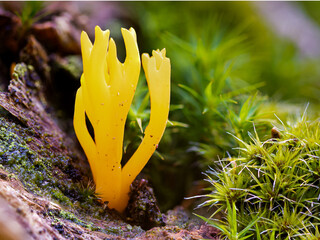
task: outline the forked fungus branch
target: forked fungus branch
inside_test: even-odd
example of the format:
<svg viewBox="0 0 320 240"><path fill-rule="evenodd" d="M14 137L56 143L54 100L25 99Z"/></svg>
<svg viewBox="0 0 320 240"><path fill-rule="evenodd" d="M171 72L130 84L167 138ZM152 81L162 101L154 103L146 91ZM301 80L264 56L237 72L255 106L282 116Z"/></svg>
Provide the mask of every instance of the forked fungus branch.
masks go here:
<svg viewBox="0 0 320 240"><path fill-rule="evenodd" d="M149 123L145 130L143 139L140 145L129 161L121 168L125 122L130 108L137 84L140 72L140 59L136 36L134 29L121 29L126 49L126 58L124 63L118 62L116 45L113 39L109 39L110 30L103 31L97 26L95 30L95 41L93 45L85 31L81 35L81 46L83 62L83 73L81 77L81 85L76 95L74 118L74 126L76 134L90 164L96 186L96 191L104 201L108 201L108 206L122 212L128 203L128 195L131 183L147 163L157 147L164 132L168 117L170 101L170 81L171 69L170 60L166 56L165 49L154 51L151 57L147 54L142 54L142 63L146 77L150 94L151 111ZM94 140L90 135L86 123L86 115L94 129Z"/></svg>

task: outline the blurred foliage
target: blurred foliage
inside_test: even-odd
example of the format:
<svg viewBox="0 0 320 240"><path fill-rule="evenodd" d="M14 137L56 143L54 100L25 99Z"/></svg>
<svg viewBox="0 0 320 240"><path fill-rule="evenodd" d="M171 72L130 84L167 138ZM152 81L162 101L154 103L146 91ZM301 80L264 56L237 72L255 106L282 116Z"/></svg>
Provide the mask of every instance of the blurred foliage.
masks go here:
<svg viewBox="0 0 320 240"><path fill-rule="evenodd" d="M318 67L319 59L306 59L301 57L299 52L292 42L275 36L272 30L266 25L265 21L254 6L248 2L193 2L183 3L179 2L171 3L150 3L132 4L133 13L140 21L141 31L143 31L143 44L144 50L150 52L154 45L167 48L169 56L174 57L177 50L168 46L170 39L162 37L169 32L182 40L199 39L207 38L202 34L204 33L210 37L217 35L216 29L225 34L243 35L247 48L242 50L243 45L234 45L231 53L241 51L246 52L249 59L249 64L239 70L246 81L251 83L264 82L264 87L259 90L279 100L285 99L311 101L319 103L319 95L320 91L318 81L320 73ZM312 11L315 16L319 16L316 3L299 3ZM180 14L175 14L180 11L184 13L182 18ZM219 26L216 25L218 20Z"/></svg>
<svg viewBox="0 0 320 240"><path fill-rule="evenodd" d="M299 1L301 2L296 2L307 14L310 17L320 26L320 13L319 15L320 2L318 1Z"/></svg>
<svg viewBox="0 0 320 240"><path fill-rule="evenodd" d="M265 25L264 21L250 2L136 2L134 3L124 3L140 27L138 37L140 51L151 53L152 49L166 48L172 64L172 106L169 118L174 124L167 129L158 149L161 155L156 156L149 163L145 173L150 175L159 201L163 210L170 208L179 203L188 192L195 180L201 178L201 171L207 169L208 165L215 166L219 159L236 153L237 142L233 135L242 141L251 141L248 132L256 131L263 140L269 138L276 109L282 117L287 117L291 110L295 112L299 105L291 104L311 102L315 106L319 105L320 86L318 81L320 76L319 59L302 59L293 43L278 37ZM146 127L148 116L148 98L144 93L137 96L129 117L127 150L134 149L134 144L129 145L135 134L142 135L141 129ZM141 84L140 93L145 90L147 84Z"/></svg>
<svg viewBox="0 0 320 240"><path fill-rule="evenodd" d="M23 5L21 11L16 11L16 15L20 18L22 25L22 29L19 31L22 31L24 33L29 30L33 23L37 21L45 15L48 14L41 11L45 8L43 1L27 1L23 3Z"/></svg>

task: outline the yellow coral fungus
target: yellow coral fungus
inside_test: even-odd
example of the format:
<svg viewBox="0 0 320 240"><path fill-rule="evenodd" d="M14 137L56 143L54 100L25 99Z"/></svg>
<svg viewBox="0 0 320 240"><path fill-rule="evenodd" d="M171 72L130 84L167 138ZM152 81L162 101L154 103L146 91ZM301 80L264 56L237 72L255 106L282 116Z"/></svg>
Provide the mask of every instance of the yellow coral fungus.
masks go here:
<svg viewBox="0 0 320 240"><path fill-rule="evenodd" d="M90 164L96 186L96 192L101 195L102 200L108 202L108 206L122 212L125 208L129 199L128 195L131 183L143 168L157 147L165 129L168 117L170 100L170 80L171 70L170 61L165 55L165 49L154 51L151 57L147 54L142 54L142 62L146 77L150 94L151 110L149 123L144 133L144 137L141 144L128 162L121 168L121 164L125 123L137 84L140 72L140 60L135 31L132 27L128 30L121 28L126 48L126 58L124 63L118 62L116 45L113 39L109 40L110 30L103 31L97 26L95 30L95 41L93 45L85 32L81 33L81 46L83 62L83 73L81 77L81 85L76 95L74 118L74 126L76 134ZM94 140L90 135L86 123L86 115L94 129Z"/></svg>

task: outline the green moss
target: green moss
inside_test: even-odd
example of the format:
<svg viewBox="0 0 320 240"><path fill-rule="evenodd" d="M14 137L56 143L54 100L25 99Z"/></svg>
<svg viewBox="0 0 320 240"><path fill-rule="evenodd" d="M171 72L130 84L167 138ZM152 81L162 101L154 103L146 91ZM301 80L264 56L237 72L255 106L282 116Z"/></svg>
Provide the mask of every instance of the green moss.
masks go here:
<svg viewBox="0 0 320 240"><path fill-rule="evenodd" d="M54 209L50 209L48 210L48 214L53 220L54 225L55 223L60 222L60 219L63 219L68 220L93 231L97 231L102 229L93 225L93 223L84 221L75 216L73 213L64 210Z"/></svg>
<svg viewBox="0 0 320 240"><path fill-rule="evenodd" d="M114 227L109 227L103 231L106 231L104 232L111 234L122 235L123 233L123 228L122 230L121 226L112 226Z"/></svg>
<svg viewBox="0 0 320 240"><path fill-rule="evenodd" d="M11 120L5 116L0 116L0 167L9 173L9 177L18 179L22 182L26 189L35 194L48 197L50 199L57 201L71 211L84 212L89 213L96 217L105 216L107 212L100 210L102 209L95 194L93 186L84 187L82 183L77 180L72 180L69 175L75 175L79 173L73 173L74 170L70 163L71 159L65 155L54 153L47 148L46 143L43 143L36 138L37 135L30 129L22 127L18 123ZM64 213L59 217L63 218L69 216L69 219L82 226L85 226L85 222L81 221ZM94 229L91 224L87 224L87 228Z"/></svg>
<svg viewBox="0 0 320 240"><path fill-rule="evenodd" d="M61 191L57 189L58 190L53 191L52 196L54 198L60 202L64 203L64 205L68 205L68 206L72 207L72 203L69 198L64 195Z"/></svg>
<svg viewBox="0 0 320 240"><path fill-rule="evenodd" d="M9 124L4 118L0 118L0 148L1 156L0 163L13 173L27 185L30 189L34 191L38 191L43 179L45 178L46 173L48 170L46 166L39 160L39 156L35 151L31 150L26 142L22 137L28 135L22 131L22 136L17 135L18 126L14 123Z"/></svg>
<svg viewBox="0 0 320 240"><path fill-rule="evenodd" d="M212 225L224 227L223 235L227 236L235 226L241 231L253 222L257 221L254 228L247 230L248 235L263 232L262 239L271 239L270 229L277 234L278 239L289 239L299 235L303 236L308 232L315 232L313 226L318 226L320 222L319 216L320 212L319 204L320 188L320 123L319 118L313 121L303 118L279 126L279 137L261 141L257 133L250 135L252 141L248 142L240 141L240 156L221 160L219 166L207 172L207 181L211 184L210 188L211 192L205 196L207 200L202 204L210 207L215 206L222 215L226 214L227 221L216 221L212 215Z"/></svg>

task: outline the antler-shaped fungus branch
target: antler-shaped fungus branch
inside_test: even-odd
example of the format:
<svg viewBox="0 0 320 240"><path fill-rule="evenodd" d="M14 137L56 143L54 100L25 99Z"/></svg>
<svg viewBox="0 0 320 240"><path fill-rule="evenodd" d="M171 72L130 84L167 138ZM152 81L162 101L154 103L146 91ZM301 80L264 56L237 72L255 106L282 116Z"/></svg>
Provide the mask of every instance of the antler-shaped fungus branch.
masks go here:
<svg viewBox="0 0 320 240"><path fill-rule="evenodd" d="M113 39L109 40L110 30L103 31L97 26L95 32L96 38L93 46L85 31L81 35L81 42L84 72L81 77L81 87L77 90L74 117L74 128L80 143L84 150L90 165L96 185L96 192L101 195L102 200L108 201L108 206L122 212L128 203L129 186L145 165L155 150L163 134L168 117L170 97L170 60L165 57L165 49L154 51L151 58L146 54L142 55L143 66L145 71L150 93L151 105L150 123L146 129L144 138L140 146L122 170L121 164L125 123L138 81L140 70L140 60L135 31L132 27L130 30L121 29L125 44L127 56L123 64L117 58L116 45ZM86 123L86 115L92 124L94 131L94 140L90 135Z"/></svg>
<svg viewBox="0 0 320 240"><path fill-rule="evenodd" d="M166 127L169 112L170 98L170 78L171 72L170 59L165 56L166 52L165 49L161 50L153 51L153 56L151 57L147 54L142 54L142 62L146 77L150 94L151 110L149 123L145 130L143 139L137 150L123 168L122 173L122 196L126 198L129 191L130 185L146 164L158 146Z"/></svg>

